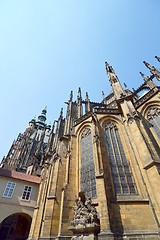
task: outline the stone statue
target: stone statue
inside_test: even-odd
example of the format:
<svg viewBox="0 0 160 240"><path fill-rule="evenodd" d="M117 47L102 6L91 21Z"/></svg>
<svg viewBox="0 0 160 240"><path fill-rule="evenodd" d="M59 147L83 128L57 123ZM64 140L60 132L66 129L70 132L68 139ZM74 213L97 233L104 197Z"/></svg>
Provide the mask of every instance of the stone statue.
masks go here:
<svg viewBox="0 0 160 240"><path fill-rule="evenodd" d="M81 191L81 195L80 199L76 199L75 202L75 206L73 207L74 211L74 218L71 222L71 226L75 227L79 225L82 225L83 227L87 227L88 224L96 225L99 226L99 220L97 215L97 211L94 204L93 205L91 197L85 198L85 196Z"/></svg>

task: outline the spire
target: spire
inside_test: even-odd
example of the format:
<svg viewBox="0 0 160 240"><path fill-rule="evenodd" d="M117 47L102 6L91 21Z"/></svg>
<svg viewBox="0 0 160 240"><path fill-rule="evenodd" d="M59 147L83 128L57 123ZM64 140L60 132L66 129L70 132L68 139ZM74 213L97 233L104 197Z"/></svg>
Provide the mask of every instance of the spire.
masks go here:
<svg viewBox="0 0 160 240"><path fill-rule="evenodd" d="M160 63L160 57L156 56L155 57Z"/></svg>
<svg viewBox="0 0 160 240"><path fill-rule="evenodd" d="M145 65L156 78L159 82L160 80L160 71L153 66L152 66L148 63L144 61L143 62Z"/></svg>
<svg viewBox="0 0 160 240"><path fill-rule="evenodd" d="M111 66L106 62L105 61L106 70L107 74L113 90L114 94L116 99L120 99L126 96L126 93L122 87L118 78L112 66Z"/></svg>
<svg viewBox="0 0 160 240"><path fill-rule="evenodd" d="M112 66L110 66L106 61L105 63L106 67L106 71L108 75L109 81L112 83L110 84L118 82L119 80L116 74L115 73L115 72Z"/></svg>

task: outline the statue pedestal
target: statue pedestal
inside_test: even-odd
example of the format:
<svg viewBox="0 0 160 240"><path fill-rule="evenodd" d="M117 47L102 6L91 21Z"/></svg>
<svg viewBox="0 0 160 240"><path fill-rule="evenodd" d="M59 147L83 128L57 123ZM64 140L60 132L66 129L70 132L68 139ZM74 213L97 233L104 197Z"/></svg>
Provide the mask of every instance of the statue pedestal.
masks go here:
<svg viewBox="0 0 160 240"><path fill-rule="evenodd" d="M90 235L86 235L74 236L70 239L72 240L95 240L98 238L94 238L96 237L92 234L88 234Z"/></svg>
<svg viewBox="0 0 160 240"><path fill-rule="evenodd" d="M75 236L72 237L72 240L95 240L97 239L96 235L98 234L100 230L100 226L98 224L92 223L91 224L87 224L83 225L84 224L79 224L75 226L70 226L68 229L72 231Z"/></svg>

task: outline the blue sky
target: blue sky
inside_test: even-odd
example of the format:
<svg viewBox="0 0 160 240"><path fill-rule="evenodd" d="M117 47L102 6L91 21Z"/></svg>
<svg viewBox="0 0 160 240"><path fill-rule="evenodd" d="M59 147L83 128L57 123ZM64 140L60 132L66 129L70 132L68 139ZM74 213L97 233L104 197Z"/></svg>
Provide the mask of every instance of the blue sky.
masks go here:
<svg viewBox="0 0 160 240"><path fill-rule="evenodd" d="M47 121L52 122L58 118L61 107L67 108L64 102L68 100L70 91L74 90L74 97L76 98L79 85L82 89L84 98L88 90L90 101L102 101L102 90L107 95L111 90L109 82L106 75L104 63L106 60L113 66L122 83L126 83L129 88L136 87L143 83L138 71L143 71L147 76L149 72L143 64L143 59L159 68L160 64L153 58L156 55L160 56L160 30L159 23L160 1L156 0L65 0L0 0L0 110L1 114L0 121L0 159L6 154L12 142L17 136L19 132L23 132L27 126L31 118L38 116L43 108L47 105L48 109Z"/></svg>

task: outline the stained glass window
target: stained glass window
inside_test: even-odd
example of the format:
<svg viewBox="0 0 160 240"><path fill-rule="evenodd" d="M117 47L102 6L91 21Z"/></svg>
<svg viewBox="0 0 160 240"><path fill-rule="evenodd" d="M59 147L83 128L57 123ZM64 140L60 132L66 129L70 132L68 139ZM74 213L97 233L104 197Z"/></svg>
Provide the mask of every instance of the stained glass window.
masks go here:
<svg viewBox="0 0 160 240"><path fill-rule="evenodd" d="M81 136L81 191L84 192L86 196L91 197L96 197L96 184L95 171L94 162L93 151L93 147L91 131L89 128L85 128Z"/></svg>
<svg viewBox="0 0 160 240"><path fill-rule="evenodd" d="M133 176L131 172L130 165L126 158L126 156L123 148L118 129L115 124L114 124L110 122L106 124L105 128L107 145L108 145L108 151L110 162L113 179L116 194L136 194L137 192Z"/></svg>
<svg viewBox="0 0 160 240"><path fill-rule="evenodd" d="M159 138L160 136L160 109L156 108L157 107L153 107L151 108L150 108L148 112L147 117L149 121L152 125L154 130L158 136Z"/></svg>

